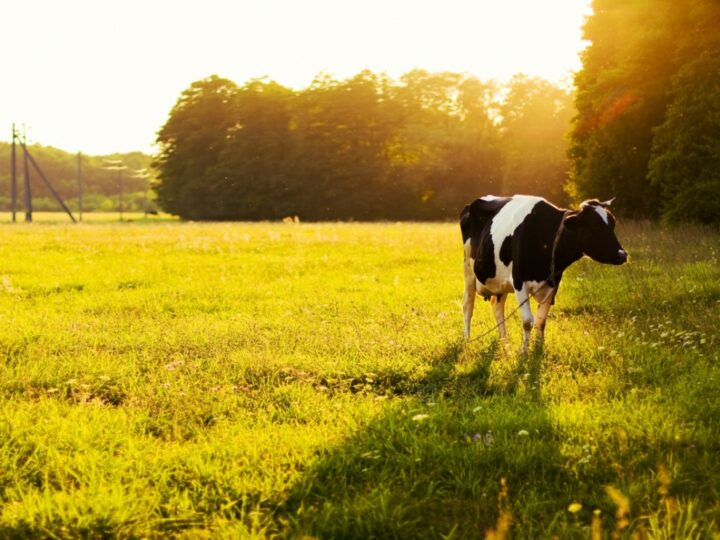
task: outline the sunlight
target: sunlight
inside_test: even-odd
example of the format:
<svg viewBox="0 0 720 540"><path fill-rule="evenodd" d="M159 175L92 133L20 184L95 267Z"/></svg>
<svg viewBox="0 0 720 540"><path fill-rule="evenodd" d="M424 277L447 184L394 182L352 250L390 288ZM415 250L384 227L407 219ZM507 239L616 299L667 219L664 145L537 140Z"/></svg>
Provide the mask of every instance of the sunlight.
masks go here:
<svg viewBox="0 0 720 540"><path fill-rule="evenodd" d="M237 2L213 0L204 3L130 0L121 4L71 0L62 3L46 1L8 4L9 13L0 20L0 30L8 43L24 44L7 57L6 72L14 74L14 84L5 88L5 98L0 104L0 139L7 140L11 121L29 124L32 141L92 153L151 149L156 133L181 92L192 82L216 73L241 84L250 79L265 76L292 88L304 88L321 72L340 78L350 77L365 69L397 77L415 68L473 74L482 79L506 80L519 71L558 82L580 67L578 52L583 46L580 28L589 9L589 0L515 1L392 1L371 0L363 2L260 0Z"/></svg>

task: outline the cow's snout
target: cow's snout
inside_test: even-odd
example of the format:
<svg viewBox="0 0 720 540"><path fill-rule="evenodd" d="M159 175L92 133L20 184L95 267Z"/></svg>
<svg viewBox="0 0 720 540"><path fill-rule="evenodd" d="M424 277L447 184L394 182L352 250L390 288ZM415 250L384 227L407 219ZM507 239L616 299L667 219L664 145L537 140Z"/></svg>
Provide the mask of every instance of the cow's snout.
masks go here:
<svg viewBox="0 0 720 540"><path fill-rule="evenodd" d="M621 249L617 251L616 262L615 264L620 265L624 264L627 260L628 259L628 255L626 251L622 249Z"/></svg>

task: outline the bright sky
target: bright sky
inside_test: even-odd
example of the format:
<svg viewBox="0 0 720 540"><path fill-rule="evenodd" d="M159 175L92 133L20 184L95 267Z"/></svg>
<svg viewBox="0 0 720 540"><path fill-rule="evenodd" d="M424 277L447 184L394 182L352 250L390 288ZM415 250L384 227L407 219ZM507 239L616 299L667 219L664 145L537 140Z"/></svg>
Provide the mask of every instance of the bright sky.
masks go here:
<svg viewBox="0 0 720 540"><path fill-rule="evenodd" d="M305 88L320 71L342 79L366 69L396 77L417 67L429 70L471 73L482 79L506 80L519 71L558 82L580 67L581 27L591 0L64 0L3 1L0 29L4 49L0 93L0 140L10 141L11 123L27 124L28 141L93 155L136 150L152 152L156 134L182 91L197 80L216 73L240 84L263 75L292 88Z"/></svg>

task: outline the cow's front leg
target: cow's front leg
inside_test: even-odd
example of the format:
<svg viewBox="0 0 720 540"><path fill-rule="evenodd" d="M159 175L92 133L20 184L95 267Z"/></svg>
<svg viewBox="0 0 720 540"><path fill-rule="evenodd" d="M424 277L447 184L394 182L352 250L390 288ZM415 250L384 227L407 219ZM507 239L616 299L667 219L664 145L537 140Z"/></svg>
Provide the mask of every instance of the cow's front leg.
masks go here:
<svg viewBox="0 0 720 540"><path fill-rule="evenodd" d="M492 296L492 302L493 312L497 323L497 327L499 331L500 338L503 340L507 337L505 322L505 302L507 298L506 294Z"/></svg>
<svg viewBox="0 0 720 540"><path fill-rule="evenodd" d="M535 321L535 327L537 330L537 342L540 347L542 347L544 340L544 333L547 319L552 303L552 296L541 303L540 303L536 312Z"/></svg>
<svg viewBox="0 0 720 540"><path fill-rule="evenodd" d="M516 297L520 310L524 332L521 352L526 354L530 338L531 332L534 322L533 316L529 300L529 295L526 284L524 282L519 290L515 290Z"/></svg>

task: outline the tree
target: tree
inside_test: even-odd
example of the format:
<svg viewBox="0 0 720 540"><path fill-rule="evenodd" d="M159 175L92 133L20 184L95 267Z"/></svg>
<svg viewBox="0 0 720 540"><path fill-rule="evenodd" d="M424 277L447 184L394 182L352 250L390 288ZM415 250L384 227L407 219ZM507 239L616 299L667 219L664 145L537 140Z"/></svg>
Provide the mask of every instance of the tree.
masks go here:
<svg viewBox="0 0 720 540"><path fill-rule="evenodd" d="M400 78L401 85L394 90L394 98L401 106L403 122L390 154L398 184L404 186L407 211L413 219L435 219L457 216L468 199L486 193L498 192L501 175L502 156L499 141L499 131L494 121L496 89L494 84L482 82L473 77L451 73L429 73L423 70L415 70Z"/></svg>
<svg viewBox="0 0 720 540"><path fill-rule="evenodd" d="M691 3L685 32L681 34L681 43L678 55L682 60L682 66L673 78L671 97L665 120L655 131L649 176L654 185L659 188L662 200L661 209L664 217L672 221L696 221L704 223L720 223L720 4L696 0Z"/></svg>
<svg viewBox="0 0 720 540"><path fill-rule="evenodd" d="M341 81L320 75L310 87L296 93L269 80L252 80L241 88L216 76L194 83L182 95L157 137L162 149L156 161L159 174L158 198L166 210L190 219L272 219L295 214L306 220L359 219L454 219L469 199L487 193L500 193L504 162L512 165L514 173L519 179L521 170L536 183L527 185L535 191L562 184L562 163L558 165L567 94L546 83L518 78L506 108L505 149L515 149L509 159L503 157L498 86L466 75L415 70L397 81L366 71ZM538 129L533 122L545 123L536 136L526 135ZM508 138L526 136L513 147ZM549 184L537 183L537 178L552 179Z"/></svg>
<svg viewBox="0 0 720 540"><path fill-rule="evenodd" d="M677 26L684 12L684 0L639 0L631 3L620 0L593 0L593 11L584 28L584 35L591 45L583 52L583 69L575 76L577 113L571 136L572 182L573 193L578 196L608 198L619 194L617 206L619 211L653 217L658 214L658 188L647 180L654 128L663 123L671 78L676 69L673 61Z"/></svg>
<svg viewBox="0 0 720 540"><path fill-rule="evenodd" d="M292 142L291 125L291 109L295 94L290 90L272 81L253 80L237 91L235 122L227 129L217 163L211 167L210 177L219 179L218 192L220 196L215 198L216 214L219 219L277 219L294 212L290 159Z"/></svg>
<svg viewBox="0 0 720 540"><path fill-rule="evenodd" d="M508 85L508 92L500 109L504 156L504 177L501 190L502 194L526 193L540 195L557 204L565 204L567 199L563 188L567 179L568 165L566 136L570 128L570 123L574 110L572 93L541 79L518 75L513 78Z"/></svg>
<svg viewBox="0 0 720 540"><path fill-rule="evenodd" d="M293 173L298 206L301 214L311 219L377 219L387 216L387 202L384 198L392 188L388 183L387 151L389 143L397 129L398 118L388 97L388 78L365 71L345 81L335 81L327 77L320 77L298 97L294 111L294 144Z"/></svg>
<svg viewBox="0 0 720 540"><path fill-rule="evenodd" d="M171 112L167 121L158 134L159 154L154 164L158 172L157 194L159 203L169 212L190 219L221 219L226 217L224 208L217 205L222 196L225 181L218 168L228 129L237 123L238 87L231 81L214 75L196 82L183 92Z"/></svg>

